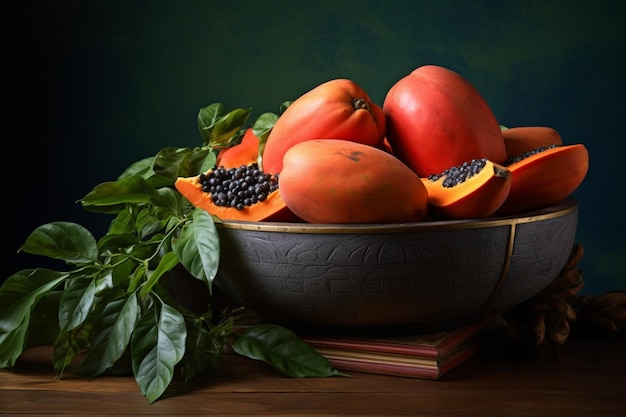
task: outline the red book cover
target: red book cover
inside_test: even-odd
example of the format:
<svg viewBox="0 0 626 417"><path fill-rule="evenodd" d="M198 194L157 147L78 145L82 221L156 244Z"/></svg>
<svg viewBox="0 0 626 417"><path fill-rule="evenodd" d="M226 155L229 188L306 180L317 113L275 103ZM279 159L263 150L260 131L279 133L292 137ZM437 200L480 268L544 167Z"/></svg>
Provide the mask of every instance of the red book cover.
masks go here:
<svg viewBox="0 0 626 417"><path fill-rule="evenodd" d="M477 353L484 347L485 343L477 340L465 343L445 357L438 359L433 358L427 359L422 359L422 363L412 358L403 357L393 358L381 353L366 353L370 356L363 356L353 355L349 352L329 353L323 351L319 352L328 359L337 369L345 371L354 371L406 377L429 379L438 379Z"/></svg>
<svg viewBox="0 0 626 417"><path fill-rule="evenodd" d="M437 379L480 351L486 344L488 330L495 317L490 316L456 329L430 334L421 334L409 336L377 338L325 336L302 336L303 340L323 355L338 369L426 379Z"/></svg>
<svg viewBox="0 0 626 417"><path fill-rule="evenodd" d="M462 343L485 331L494 320L494 316L488 316L459 328L435 333L408 335L409 336L375 338L361 337L321 336L300 336L304 341L315 348L330 349L334 351L342 351L351 350L373 352L390 353L401 355L431 358L438 358Z"/></svg>

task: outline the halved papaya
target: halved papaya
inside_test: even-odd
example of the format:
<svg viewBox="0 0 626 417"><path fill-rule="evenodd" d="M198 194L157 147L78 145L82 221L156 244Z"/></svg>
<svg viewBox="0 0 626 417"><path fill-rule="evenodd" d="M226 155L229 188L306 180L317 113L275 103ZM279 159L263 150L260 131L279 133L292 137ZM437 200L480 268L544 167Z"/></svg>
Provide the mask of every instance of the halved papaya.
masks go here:
<svg viewBox="0 0 626 417"><path fill-rule="evenodd" d="M506 149L508 158L516 157L525 153L541 147L548 147L552 145L563 145L562 138L558 131L551 127L545 126L517 126L519 127L505 128L502 129L502 135Z"/></svg>
<svg viewBox="0 0 626 417"><path fill-rule="evenodd" d="M487 159L483 158L473 160L446 170L440 174L430 176L422 179L428 193L429 210L433 218L446 220L457 219L484 218L493 215L506 199L511 187L511 176L508 169Z"/></svg>
<svg viewBox="0 0 626 417"><path fill-rule="evenodd" d="M220 151L216 159L216 166L223 166L228 168L241 166L256 162L258 158L259 148L259 139L253 132L252 128L247 128L240 143L224 150Z"/></svg>
<svg viewBox="0 0 626 417"><path fill-rule="evenodd" d="M224 192L224 198L219 197L216 192L211 192L207 185L220 169L216 168L194 177L181 177L176 180L175 187L193 205L206 211L222 220L255 221L282 221L291 222L299 220L286 205L281 196L280 192L277 188L270 190L260 198L253 198L258 201L251 200L244 203L243 199L238 203L236 197L226 196L228 191ZM238 194L240 189L231 189L231 194ZM222 167L220 171L235 171L235 167L229 170ZM241 166L240 170L244 171L248 166Z"/></svg>
<svg viewBox="0 0 626 417"><path fill-rule="evenodd" d="M585 178L589 165L589 158L587 148L582 144L574 144L549 147L530 154L524 158L507 166L511 174L511 189L506 200L496 213L502 215L517 214L543 208L561 201L575 191Z"/></svg>

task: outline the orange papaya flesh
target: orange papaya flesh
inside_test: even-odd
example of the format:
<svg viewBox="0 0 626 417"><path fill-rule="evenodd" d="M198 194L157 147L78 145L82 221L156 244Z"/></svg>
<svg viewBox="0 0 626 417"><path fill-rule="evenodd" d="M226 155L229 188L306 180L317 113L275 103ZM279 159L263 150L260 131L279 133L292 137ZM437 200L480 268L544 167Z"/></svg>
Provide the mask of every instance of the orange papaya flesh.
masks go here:
<svg viewBox="0 0 626 417"><path fill-rule="evenodd" d="M211 193L206 191L206 184L207 178L211 178L216 170L210 170L205 173L192 177L180 177L176 180L175 185L176 189L193 205L204 210L222 220L251 221L249 222L268 221L274 221L295 222L300 221L286 205L282 198L278 188L273 189L262 198L255 202L240 203L236 208L230 205L225 205L217 200L220 199ZM227 171L224 167L220 169Z"/></svg>
<svg viewBox="0 0 626 417"><path fill-rule="evenodd" d="M573 193L583 181L588 171L589 165L588 149L582 144L574 144L539 148L532 152L528 152L526 157L516 160L507 166L511 174L511 189L507 198L496 214L501 215L511 215L544 208L561 201Z"/></svg>
<svg viewBox="0 0 626 417"><path fill-rule="evenodd" d="M248 128L245 132L243 137L240 143L224 150L220 151L215 162L217 166L223 166L228 168L241 166L256 162L258 158L259 138L254 133L252 129Z"/></svg>
<svg viewBox="0 0 626 417"><path fill-rule="evenodd" d="M502 129L502 135L506 149L508 158L512 158L517 157L525 153L530 152L538 148L548 147L554 145L559 146L563 144L562 138L558 131L553 128L546 126L520 126L518 127L506 128Z"/></svg>
<svg viewBox="0 0 626 417"><path fill-rule="evenodd" d="M429 210L433 218L447 220L457 219L486 218L494 214L506 199L511 187L511 176L507 168L484 158L473 160L446 170L440 174L427 177L422 179L428 193Z"/></svg>

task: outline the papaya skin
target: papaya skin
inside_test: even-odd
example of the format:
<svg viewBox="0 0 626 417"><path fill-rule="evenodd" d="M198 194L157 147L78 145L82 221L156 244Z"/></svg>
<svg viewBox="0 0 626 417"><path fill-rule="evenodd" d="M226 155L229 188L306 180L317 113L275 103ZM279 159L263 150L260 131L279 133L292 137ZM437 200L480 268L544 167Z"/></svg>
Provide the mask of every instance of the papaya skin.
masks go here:
<svg viewBox="0 0 626 417"><path fill-rule="evenodd" d="M392 155L381 149L359 143L343 140L326 139L305 141L293 146L285 153L283 169L279 178L279 188L286 204L297 216L310 223L319 224L372 224L418 222L427 219L427 206L428 196L425 187L418 176L408 167Z"/></svg>
<svg viewBox="0 0 626 417"><path fill-rule="evenodd" d="M280 190L272 192L265 201L246 207L241 210L235 208L219 206L212 203L210 194L202 191L202 186L199 181L200 175L193 177L178 177L175 183L176 189L194 206L204 210L221 220L232 221L247 221L251 222L268 221L276 221L295 222L300 221L287 207L280 194Z"/></svg>
<svg viewBox="0 0 626 417"><path fill-rule="evenodd" d="M511 174L511 189L506 201L497 211L496 215L511 215L544 208L561 201L574 192L583 181L588 171L589 165L589 158L587 148L582 144L573 144L548 149L507 166Z"/></svg>
<svg viewBox="0 0 626 417"><path fill-rule="evenodd" d="M563 145L562 137L556 129L546 126L518 126L520 127L502 128L502 135L505 145L507 153L507 157L515 157L541 147L547 147L551 145Z"/></svg>
<svg viewBox="0 0 626 417"><path fill-rule="evenodd" d="M387 136L395 155L409 166L422 178L470 160L486 158L496 163L503 164L507 156L500 125L485 99L470 82L454 71L435 65L425 65L418 68L394 84L388 91L382 107L387 120Z"/></svg>
<svg viewBox="0 0 626 417"><path fill-rule="evenodd" d="M392 155L394 154L393 150L389 142L386 137L385 137L381 144L377 147L380 149Z"/></svg>
<svg viewBox="0 0 626 417"><path fill-rule="evenodd" d="M511 175L507 168L487 160L485 167L478 173L453 187L446 187L442 186L445 176L434 181L427 178L421 178L428 192L429 200L429 210L433 219L446 220L461 219L484 218L492 216L506 200L511 188Z"/></svg>
<svg viewBox="0 0 626 417"><path fill-rule="evenodd" d="M353 81L346 79L334 79L321 84L299 97L280 115L269 134L263 151L262 166L264 172L275 174L282 172L283 158L286 151L295 144L308 140L328 138L350 140L372 146L379 146L383 141L386 129L386 121L381 107L372 102L367 93Z"/></svg>
<svg viewBox="0 0 626 417"><path fill-rule="evenodd" d="M216 159L216 166L223 166L227 168L238 167L242 165L247 165L258 160L259 139L253 132L252 128L247 128L241 141L239 144L223 150L219 153Z"/></svg>

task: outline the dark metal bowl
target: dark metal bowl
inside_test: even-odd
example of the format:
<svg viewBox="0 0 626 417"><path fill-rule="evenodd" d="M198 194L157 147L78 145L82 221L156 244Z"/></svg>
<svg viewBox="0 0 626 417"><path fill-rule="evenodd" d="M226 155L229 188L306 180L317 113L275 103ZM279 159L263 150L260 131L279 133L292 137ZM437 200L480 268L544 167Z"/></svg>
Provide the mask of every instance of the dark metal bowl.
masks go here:
<svg viewBox="0 0 626 417"><path fill-rule="evenodd" d="M557 205L516 217L502 217L478 220L441 221L399 224L365 225L320 225L293 223L247 222L226 221L218 225L221 244L221 261L215 284L224 293L243 306L275 320L302 325L345 326L381 326L410 324L426 329L449 327L476 319L488 313L499 312L527 300L548 285L562 270L574 246L578 215L577 200L568 199Z"/></svg>

